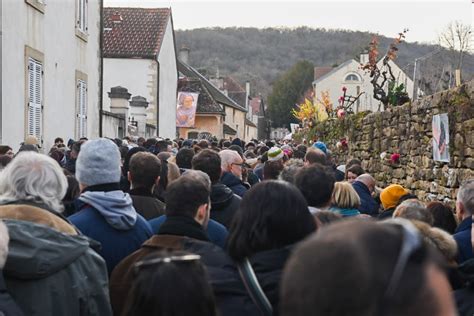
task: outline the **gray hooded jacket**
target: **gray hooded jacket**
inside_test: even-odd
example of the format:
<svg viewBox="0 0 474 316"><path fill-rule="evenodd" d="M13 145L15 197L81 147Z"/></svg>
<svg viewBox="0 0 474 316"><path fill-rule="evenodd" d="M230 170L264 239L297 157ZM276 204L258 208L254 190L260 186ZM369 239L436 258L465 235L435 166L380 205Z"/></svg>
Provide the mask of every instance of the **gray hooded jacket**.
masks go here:
<svg viewBox="0 0 474 316"><path fill-rule="evenodd" d="M112 315L109 299L107 273L105 262L90 246L90 242L85 236L65 234L43 225L26 221L12 220L5 220L10 235L9 252L4 270L4 275L8 291L26 315L55 315L59 316L92 315Z"/></svg>

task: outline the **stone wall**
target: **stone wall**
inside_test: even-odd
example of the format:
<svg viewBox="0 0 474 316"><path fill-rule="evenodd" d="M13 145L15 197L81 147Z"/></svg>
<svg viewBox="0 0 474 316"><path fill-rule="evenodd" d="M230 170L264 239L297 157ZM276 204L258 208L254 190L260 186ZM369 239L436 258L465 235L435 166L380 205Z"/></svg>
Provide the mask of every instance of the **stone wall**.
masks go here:
<svg viewBox="0 0 474 316"><path fill-rule="evenodd" d="M375 177L379 186L383 187L392 183L398 183L408 188L422 200L441 200L452 203L455 198L457 189L462 181L474 177L474 80L454 90L446 91L397 107L393 107L386 111L374 113L362 113L351 115L343 120L337 120L327 121L313 129L308 137L325 141L342 163L349 158L361 158L363 168ZM434 114L448 113L449 121L449 149L451 158L450 163L435 162L433 158L432 145L432 118ZM348 149L344 150L339 149L334 145L344 136L348 141ZM400 163L394 163L389 160L392 153L400 153ZM387 153L385 160L381 156L383 152Z"/></svg>

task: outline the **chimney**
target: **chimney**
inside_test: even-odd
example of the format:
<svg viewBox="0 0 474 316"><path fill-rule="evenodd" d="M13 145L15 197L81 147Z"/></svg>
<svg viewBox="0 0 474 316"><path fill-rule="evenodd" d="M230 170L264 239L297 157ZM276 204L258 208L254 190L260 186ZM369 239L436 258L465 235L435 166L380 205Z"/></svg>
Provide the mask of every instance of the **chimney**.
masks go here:
<svg viewBox="0 0 474 316"><path fill-rule="evenodd" d="M129 103L130 105L130 116L133 117L136 123L138 136L145 137L146 131L146 117L147 119L146 109L149 104L145 98L141 96L134 96Z"/></svg>
<svg viewBox="0 0 474 316"><path fill-rule="evenodd" d="M369 61L369 54L365 52L361 54L360 57L360 63L364 65L368 63Z"/></svg>
<svg viewBox="0 0 474 316"><path fill-rule="evenodd" d="M121 15L118 11L115 11L111 16L111 20L114 24L118 24L122 22L123 20L122 16Z"/></svg>
<svg viewBox="0 0 474 316"><path fill-rule="evenodd" d="M129 100L131 96L127 89L123 87L118 86L116 87L112 87L110 92L108 92L110 100L110 110L112 113L122 115L127 120L129 116Z"/></svg>
<svg viewBox="0 0 474 316"><path fill-rule="evenodd" d="M179 60L185 64L188 64L189 60L189 55L190 49L184 46L179 50Z"/></svg>

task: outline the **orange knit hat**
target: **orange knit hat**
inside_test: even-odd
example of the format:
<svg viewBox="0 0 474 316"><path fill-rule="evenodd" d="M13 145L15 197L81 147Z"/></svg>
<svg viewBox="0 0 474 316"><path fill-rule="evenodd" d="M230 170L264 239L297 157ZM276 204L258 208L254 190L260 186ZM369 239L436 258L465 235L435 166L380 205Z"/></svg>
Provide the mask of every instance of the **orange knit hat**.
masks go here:
<svg viewBox="0 0 474 316"><path fill-rule="evenodd" d="M382 203L382 205L385 210L388 209L396 207L398 203L400 198L404 195L410 193L409 191L404 188L400 185L396 184L393 184L383 189L380 195L380 199Z"/></svg>

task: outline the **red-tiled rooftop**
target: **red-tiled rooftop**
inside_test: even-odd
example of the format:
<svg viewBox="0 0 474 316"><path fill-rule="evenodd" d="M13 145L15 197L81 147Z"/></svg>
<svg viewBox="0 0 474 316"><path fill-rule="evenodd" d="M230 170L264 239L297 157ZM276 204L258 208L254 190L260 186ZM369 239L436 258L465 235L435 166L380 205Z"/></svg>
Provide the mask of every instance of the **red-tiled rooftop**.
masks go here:
<svg viewBox="0 0 474 316"><path fill-rule="evenodd" d="M134 57L149 58L153 58L159 53L161 45L168 22L169 23L171 11L169 8L134 8L106 7L104 10L104 57L126 58Z"/></svg>
<svg viewBox="0 0 474 316"><path fill-rule="evenodd" d="M314 80L316 80L333 70L333 67L315 67L314 70Z"/></svg>

